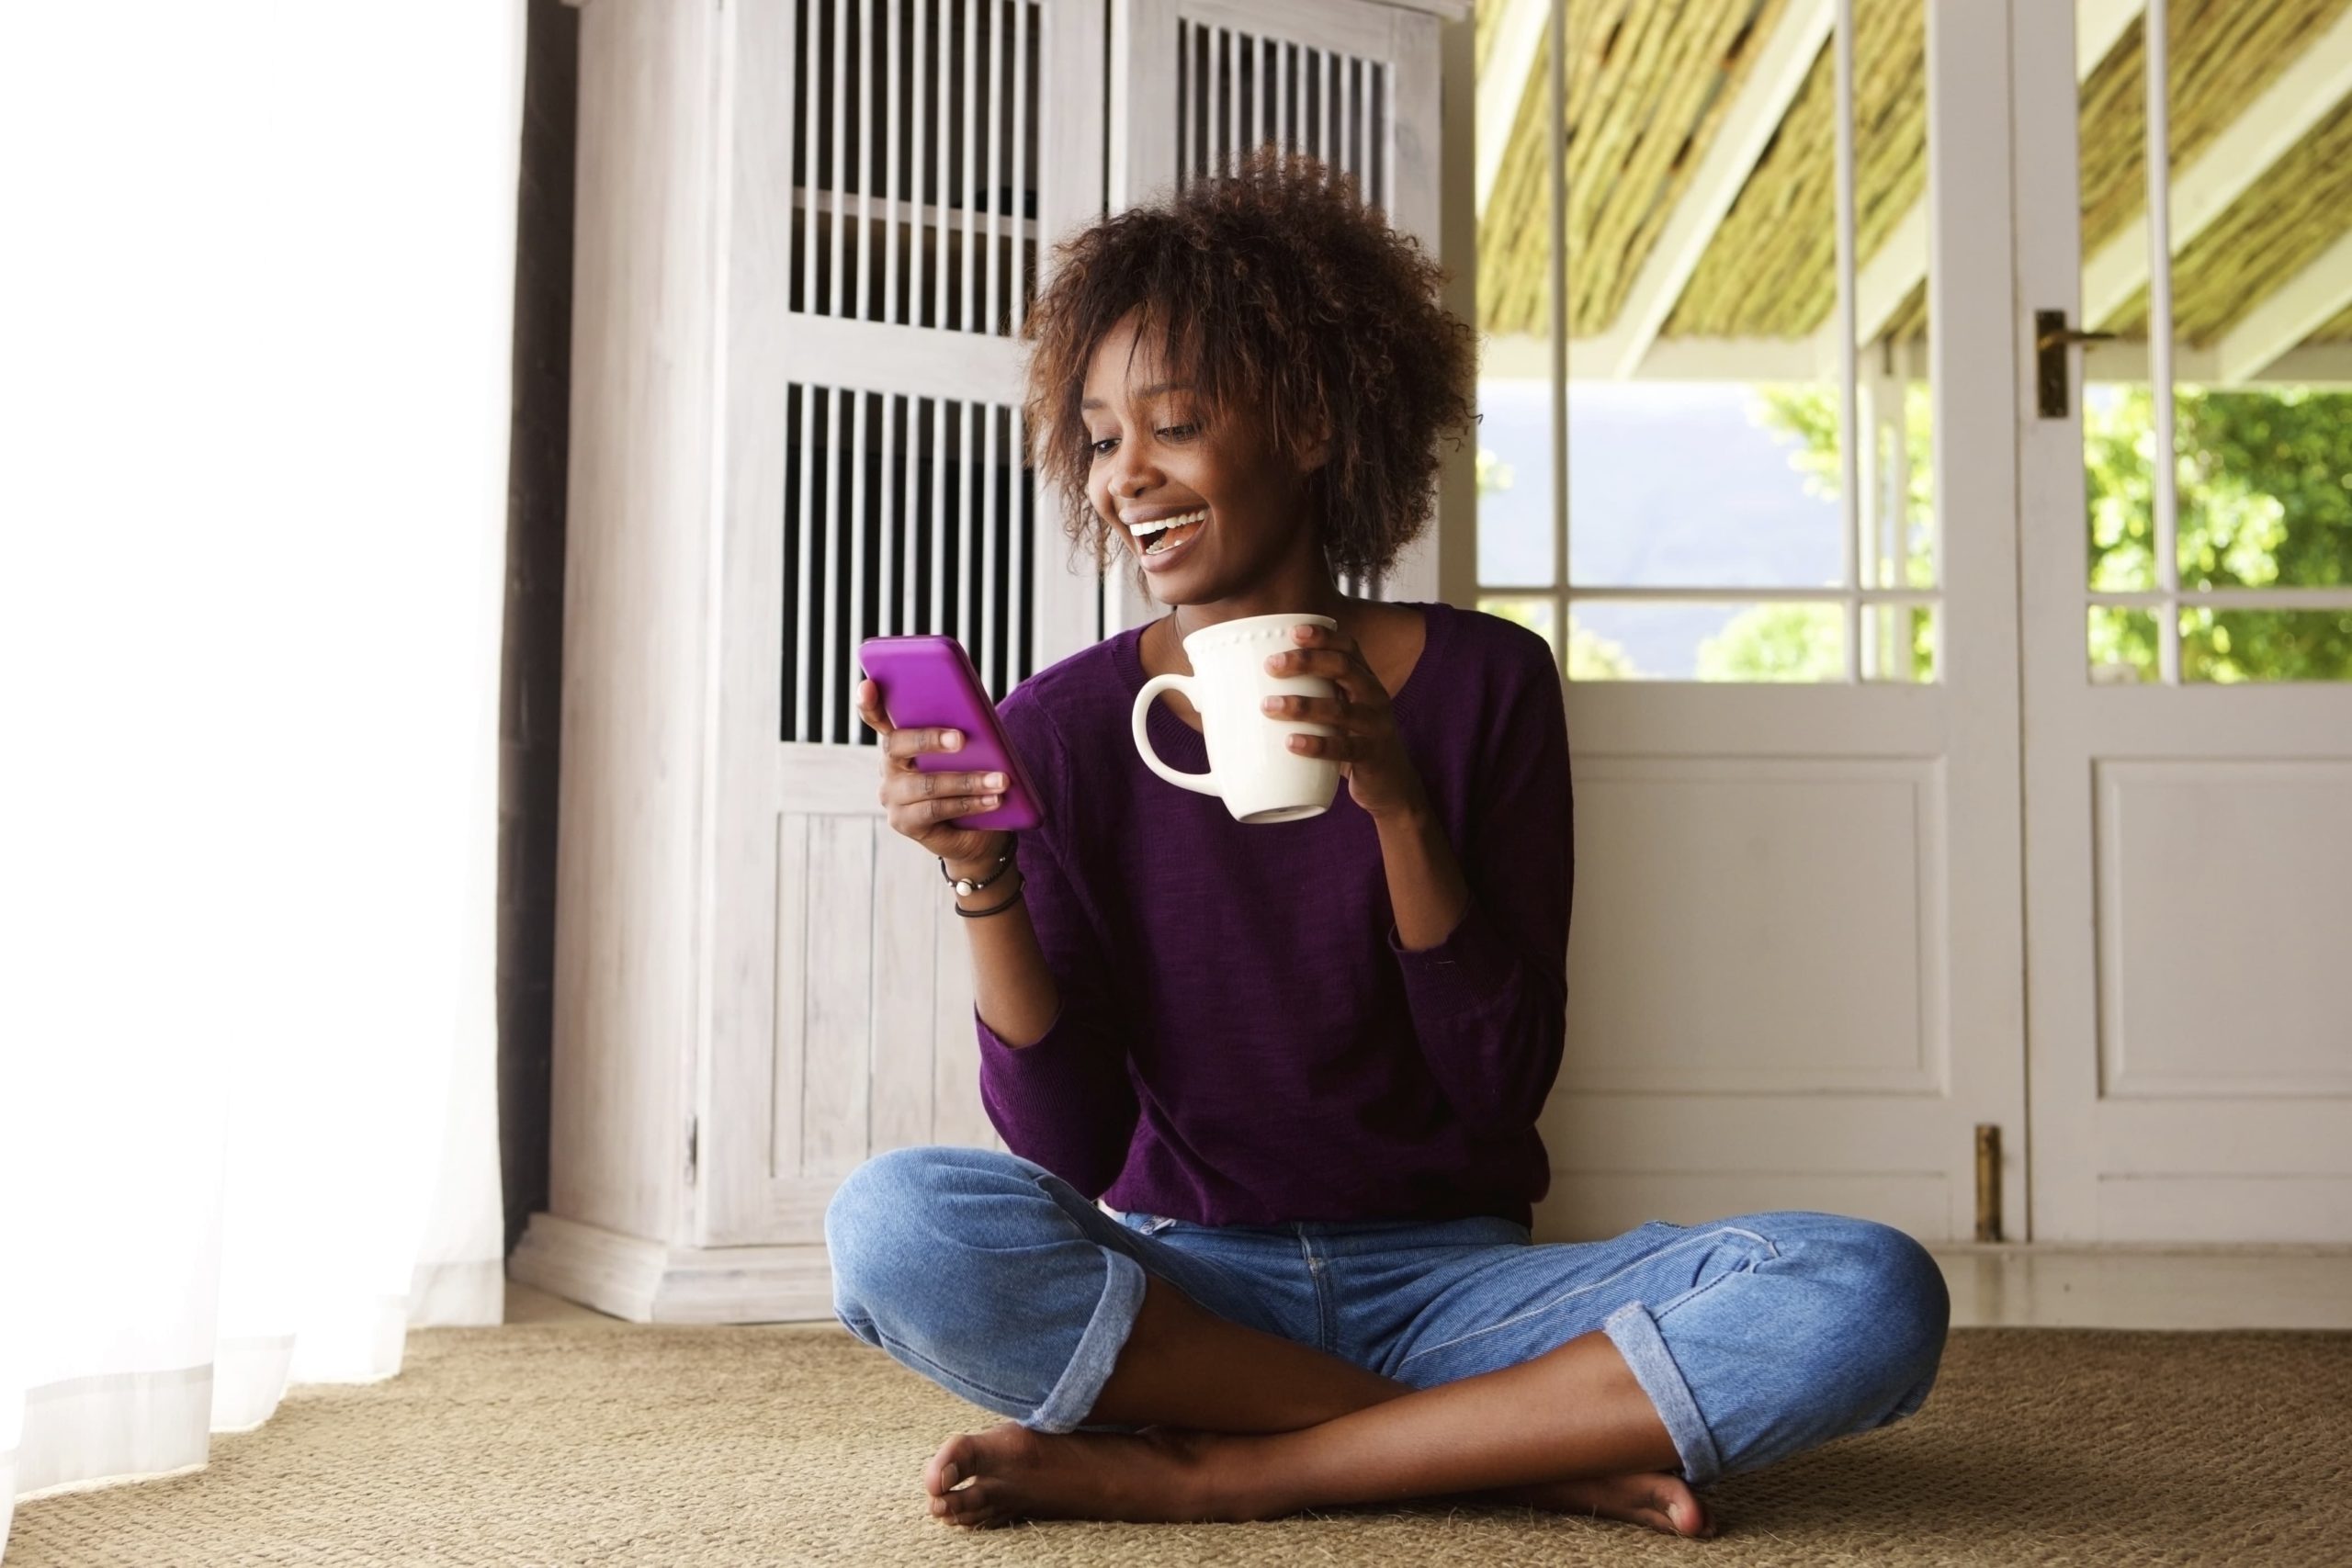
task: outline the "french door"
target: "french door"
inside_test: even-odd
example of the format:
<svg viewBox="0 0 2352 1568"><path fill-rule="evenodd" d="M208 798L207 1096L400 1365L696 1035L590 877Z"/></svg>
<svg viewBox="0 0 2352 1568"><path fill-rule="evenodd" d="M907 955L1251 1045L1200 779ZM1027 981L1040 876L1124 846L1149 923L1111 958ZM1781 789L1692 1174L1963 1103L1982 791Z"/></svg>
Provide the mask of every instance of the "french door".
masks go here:
<svg viewBox="0 0 2352 1568"><path fill-rule="evenodd" d="M2352 317L2352 229L2341 170L2352 68L2352 6L2215 6L2151 0L2077 92L2073 6L2011 0L2018 316L2011 331L2018 389L2034 1236L2042 1240L2352 1242L2352 534L2326 489L2299 483L2318 468L2352 491L2351 381L2339 349L2304 346ZM2120 148L2137 158L2142 191L2105 176ZM2082 346L2064 335L2086 327L2117 334ZM2263 48L2245 29L2290 29Z"/></svg>
<svg viewBox="0 0 2352 1568"><path fill-rule="evenodd" d="M1558 1239L1765 1207L1818 1207L1888 1220L1928 1240L2343 1242L2352 1232L2352 0L1789 0L1758 32L1701 36L1708 15L1632 4L1612 38L1565 40L1554 196L1562 235L1547 355L1521 349L1515 370L1584 393L1582 436L1555 439L1557 538L1512 557L1481 520L1480 604L1553 636L1567 677L1580 858L1566 1063L1544 1124L1556 1174L1541 1224ZM1745 464L1742 433L1696 439L1709 388L1773 406L1825 505L1811 553L1781 551L1757 499L1788 476ZM1724 75L1715 107L1695 109L1627 62L1635 43ZM1492 158L1498 191L1539 177L1515 145ZM1655 169L1641 161L1658 127L1688 154Z"/></svg>
<svg viewBox="0 0 2352 1568"><path fill-rule="evenodd" d="M1546 560L1503 561L1481 545L1482 604L1554 633L1566 669L1578 854L1566 1060L1543 1124L1555 1173L1537 1226L1543 1240L1610 1235L1655 1217L1687 1223L1764 1208L1814 1208L1879 1219L1931 1242L2017 1232L2026 1196L2016 595L2006 37L1972 5L1905 0L1853 5L1792 4L1747 51L1657 243L1614 298L1573 249L1555 286L1577 296L1555 313L1582 434L1566 446L1559 533ZM1564 52L1595 96L1562 160L1600 145L1643 88L1570 39ZM1831 500L1807 502L1787 458L1753 427L1773 398L1810 430ZM1861 223L1856 193L1879 189L1884 124L1898 125L1926 178L1894 193L1913 214ZM1614 193L1588 167L1583 201L1604 209L1577 231L1605 236ZM1928 205L1982 215L1965 224L1927 220ZM1900 307L1933 331L1892 332Z"/></svg>

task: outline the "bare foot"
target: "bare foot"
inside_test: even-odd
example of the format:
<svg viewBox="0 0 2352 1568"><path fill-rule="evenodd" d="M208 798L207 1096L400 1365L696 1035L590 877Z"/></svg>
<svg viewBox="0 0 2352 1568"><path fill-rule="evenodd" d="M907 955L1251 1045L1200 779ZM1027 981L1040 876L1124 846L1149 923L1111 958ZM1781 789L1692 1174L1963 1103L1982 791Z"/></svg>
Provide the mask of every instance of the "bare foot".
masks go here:
<svg viewBox="0 0 2352 1568"><path fill-rule="evenodd" d="M956 1525L977 1527L1017 1518L1069 1517L1139 1522L1180 1522L1258 1517L1224 1493L1204 1460L1216 1436L1157 1427L1132 1435L1102 1433L1041 1434L1009 1421L987 1431L951 1438L928 1462L924 1479L931 1514Z"/></svg>
<svg viewBox="0 0 2352 1568"><path fill-rule="evenodd" d="M1553 1511L1618 1519L1679 1536L1711 1538L1717 1532L1702 1502L1679 1476L1667 1471L1578 1479L1479 1495Z"/></svg>

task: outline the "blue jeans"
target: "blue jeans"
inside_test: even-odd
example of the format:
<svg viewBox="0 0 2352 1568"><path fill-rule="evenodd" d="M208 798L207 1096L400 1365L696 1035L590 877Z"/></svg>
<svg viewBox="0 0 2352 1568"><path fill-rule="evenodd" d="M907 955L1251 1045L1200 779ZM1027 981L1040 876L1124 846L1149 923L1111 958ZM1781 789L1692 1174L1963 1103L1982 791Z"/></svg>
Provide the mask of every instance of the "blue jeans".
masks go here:
<svg viewBox="0 0 2352 1568"><path fill-rule="evenodd" d="M1950 1301L1938 1264L1905 1233L1875 1222L1805 1211L1760 1212L1693 1227L1652 1221L1609 1241L1533 1245L1527 1228L1498 1217L1215 1227L1145 1214L1112 1215L1035 1162L991 1150L930 1145L876 1156L850 1174L825 1216L838 1317L853 1334L958 1395L1044 1433L1136 1428L1086 1420L1135 1323L1149 1273L1224 1318L1322 1350L1418 1389L1517 1365L1597 1328L1606 1333L1656 1405L1692 1485L1765 1466L1840 1436L1882 1427L1918 1410L1931 1390L1946 1335Z"/></svg>

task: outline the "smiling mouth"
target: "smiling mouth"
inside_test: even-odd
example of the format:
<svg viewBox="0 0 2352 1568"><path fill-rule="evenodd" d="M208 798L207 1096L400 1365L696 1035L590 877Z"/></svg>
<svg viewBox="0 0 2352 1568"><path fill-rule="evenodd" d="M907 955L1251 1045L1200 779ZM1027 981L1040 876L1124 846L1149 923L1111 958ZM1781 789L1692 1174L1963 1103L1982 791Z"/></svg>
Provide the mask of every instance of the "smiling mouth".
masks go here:
<svg viewBox="0 0 2352 1568"><path fill-rule="evenodd" d="M1142 554L1148 556L1158 556L1182 547L1204 528L1207 508L1201 508L1176 517L1134 526L1130 530Z"/></svg>

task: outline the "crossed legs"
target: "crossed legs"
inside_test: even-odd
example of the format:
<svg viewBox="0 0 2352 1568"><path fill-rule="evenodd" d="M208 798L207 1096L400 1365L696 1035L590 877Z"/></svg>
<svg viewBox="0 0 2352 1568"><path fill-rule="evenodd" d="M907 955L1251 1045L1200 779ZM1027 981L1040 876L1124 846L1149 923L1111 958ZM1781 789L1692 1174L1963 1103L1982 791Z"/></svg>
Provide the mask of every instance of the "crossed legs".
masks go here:
<svg viewBox="0 0 2352 1568"><path fill-rule="evenodd" d="M1445 1293L1446 1308L1418 1307L1413 1343L1397 1347L1419 1370L1412 1387L1300 1342L1224 1266L1125 1229L1043 1168L997 1151L923 1147L877 1156L850 1176L826 1214L839 1319L855 1335L954 1393L1018 1421L946 1441L925 1469L927 1506L958 1525L1026 1517L1157 1519L1257 1519L1314 1507L1469 1495L1624 1518L1679 1535L1713 1533L1690 1487L1905 1417L1928 1398L1943 1343L1949 1306L1939 1270L1922 1247L1889 1226L1808 1211L1775 1211L1694 1227L1654 1224L1589 1248L1487 1247L1471 1258L1481 1290Z"/></svg>
<svg viewBox="0 0 2352 1568"><path fill-rule="evenodd" d="M1151 1424L1143 1433L1039 1434L1015 1423L949 1439L927 1465L924 1480L933 1515L966 1526L1029 1516L1166 1520L1265 1518L1307 1508L1467 1494L1628 1520L1679 1535L1713 1534L1702 1506L1677 1474L1677 1451L1655 1408L1606 1335L1595 1330L1521 1365L1419 1391L1310 1348L1217 1317L1154 1275L1125 1345L1088 1419L1091 1424Z"/></svg>

